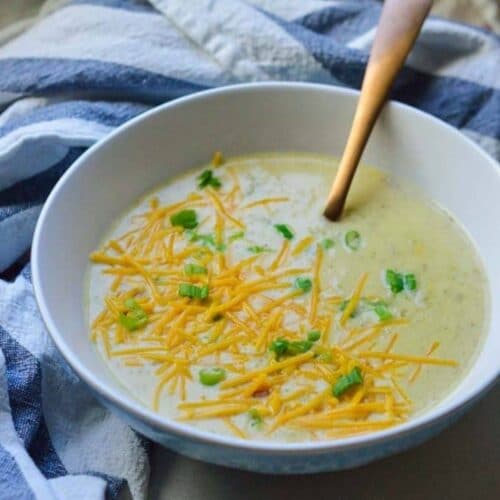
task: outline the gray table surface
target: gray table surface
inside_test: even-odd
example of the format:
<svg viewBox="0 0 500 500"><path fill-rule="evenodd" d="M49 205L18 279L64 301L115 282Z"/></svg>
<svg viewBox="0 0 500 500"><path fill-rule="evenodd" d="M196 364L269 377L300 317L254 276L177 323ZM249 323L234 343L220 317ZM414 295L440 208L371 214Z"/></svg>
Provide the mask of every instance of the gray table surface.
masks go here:
<svg viewBox="0 0 500 500"><path fill-rule="evenodd" d="M353 470L305 476L270 476L239 471L203 463L186 458L156 446L153 451L150 499L187 500L226 500L241 499L272 500L372 499L476 499L481 500L500 499L500 383L493 389L458 422L435 438L412 450Z"/></svg>

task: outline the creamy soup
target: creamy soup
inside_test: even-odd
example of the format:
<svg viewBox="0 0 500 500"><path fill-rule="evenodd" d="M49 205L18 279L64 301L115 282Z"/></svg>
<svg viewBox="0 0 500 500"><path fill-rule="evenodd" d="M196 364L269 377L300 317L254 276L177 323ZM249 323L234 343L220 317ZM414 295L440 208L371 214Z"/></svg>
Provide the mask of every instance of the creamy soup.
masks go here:
<svg viewBox="0 0 500 500"><path fill-rule="evenodd" d="M422 196L416 188L366 165L357 172L342 221L329 222L321 215L337 162L334 158L305 154L262 154L225 160L217 153L211 163L170 181L132 207L110 231L100 249L91 255L89 311L92 337L109 369L133 396L162 415L219 434L229 434L248 439L292 441L331 439L384 429L410 419L450 393L470 367L485 332L487 301L485 275L474 249L463 230L449 214Z"/></svg>

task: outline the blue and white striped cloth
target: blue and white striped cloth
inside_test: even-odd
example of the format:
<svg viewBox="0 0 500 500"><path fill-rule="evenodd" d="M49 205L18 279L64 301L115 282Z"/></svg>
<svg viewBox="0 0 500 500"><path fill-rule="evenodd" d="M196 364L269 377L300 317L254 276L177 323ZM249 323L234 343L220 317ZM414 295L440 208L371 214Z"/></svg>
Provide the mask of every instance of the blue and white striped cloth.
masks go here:
<svg viewBox="0 0 500 500"><path fill-rule="evenodd" d="M189 93L225 84L259 80L302 80L359 88L381 5L372 0L343 1L307 0L122 0L49 1L42 14L14 36L0 31L0 272L15 262L29 248L36 219L46 196L61 174L84 150L120 124L155 105ZM0 281L0 498L84 499L115 498L126 485L135 499L146 497L149 468L146 442L96 402L58 355L43 326L33 299L29 263L13 282ZM392 97L428 112L456 126L495 157L500 158L500 39L483 31L437 19L426 21L421 37L395 87Z"/></svg>

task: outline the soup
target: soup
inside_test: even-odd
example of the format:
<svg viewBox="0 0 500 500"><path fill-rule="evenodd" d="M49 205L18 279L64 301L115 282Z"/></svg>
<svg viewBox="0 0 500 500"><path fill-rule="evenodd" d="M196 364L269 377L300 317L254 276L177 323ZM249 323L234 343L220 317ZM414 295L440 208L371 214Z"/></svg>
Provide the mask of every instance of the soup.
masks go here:
<svg viewBox="0 0 500 500"><path fill-rule="evenodd" d="M449 214L426 199L414 187L366 165L357 172L342 221L331 224L321 214L337 162L334 158L305 154L263 154L224 160L217 152L212 163L173 180L139 202L112 228L101 248L91 255L89 312L91 336L109 369L133 396L162 415L214 433L235 435L246 439L292 441L332 439L385 429L417 415L451 392L470 367L485 330L487 296L483 269L472 245L463 230Z"/></svg>

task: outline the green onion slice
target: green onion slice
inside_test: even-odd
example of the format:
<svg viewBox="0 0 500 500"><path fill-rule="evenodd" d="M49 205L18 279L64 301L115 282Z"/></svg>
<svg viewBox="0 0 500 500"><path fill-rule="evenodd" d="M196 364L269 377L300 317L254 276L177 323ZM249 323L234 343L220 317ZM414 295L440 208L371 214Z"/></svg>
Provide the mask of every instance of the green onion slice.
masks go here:
<svg viewBox="0 0 500 500"><path fill-rule="evenodd" d="M204 385L208 386L212 386L218 384L226 378L226 373L224 369L217 367L211 368L205 368L200 370L199 375L199 381Z"/></svg>
<svg viewBox="0 0 500 500"><path fill-rule="evenodd" d="M334 245L334 240L333 240L329 238L324 238L320 243L323 248L327 250L328 249L332 248Z"/></svg>
<svg viewBox="0 0 500 500"><path fill-rule="evenodd" d="M279 338L272 341L269 348L270 351L275 353L277 359L285 355L294 356L309 351L313 345L313 341L309 340L297 341L291 341L281 338Z"/></svg>
<svg viewBox="0 0 500 500"><path fill-rule="evenodd" d="M306 293L310 291L312 287L312 281L310 278L298 277L295 280L294 284L295 288L301 289L304 293Z"/></svg>
<svg viewBox="0 0 500 500"><path fill-rule="evenodd" d="M187 210L182 210L170 216L171 225L176 226L180 226L186 229L194 229L198 224L197 215L195 210L189 209L185 209Z"/></svg>
<svg viewBox="0 0 500 500"><path fill-rule="evenodd" d="M203 266L197 265L192 263L188 263L184 265L184 273L188 276L200 274L207 274L207 268Z"/></svg>
<svg viewBox="0 0 500 500"><path fill-rule="evenodd" d="M120 324L130 331L136 330L144 326L148 323L148 316L142 307L138 304L136 300L130 298L125 300L124 304L128 311L120 313L119 320Z"/></svg>
<svg viewBox="0 0 500 500"><path fill-rule="evenodd" d="M291 240L294 236L294 234L287 224L275 224L274 226L277 231L282 234L283 237L289 240Z"/></svg>
<svg viewBox="0 0 500 500"><path fill-rule="evenodd" d="M373 304L373 310L376 314L378 317L380 321L386 321L392 319L393 316L387 305L387 304L381 301Z"/></svg>
<svg viewBox="0 0 500 500"><path fill-rule="evenodd" d="M208 169L200 174L197 179L199 180L198 186L201 190L207 186L210 186L216 189L220 188L222 184L219 178L215 177L212 170Z"/></svg>
<svg viewBox="0 0 500 500"><path fill-rule="evenodd" d="M290 342L285 339L279 338L272 341L269 347L270 351L274 352L276 356L276 358L280 358L281 356L285 355L288 349Z"/></svg>
<svg viewBox="0 0 500 500"><path fill-rule="evenodd" d="M292 355L297 355L309 351L313 345L313 342L309 340L304 340L302 341L294 341L290 342L287 350L286 354Z"/></svg>
<svg viewBox="0 0 500 500"><path fill-rule="evenodd" d="M259 427L263 424L263 419L260 413L257 409L253 408L251 408L248 412L249 416L251 420L251 425L255 427Z"/></svg>
<svg viewBox="0 0 500 500"><path fill-rule="evenodd" d="M229 236L228 240L230 241L228 242L232 242L236 240L244 238L245 234L244 231L239 231L241 232L237 232Z"/></svg>
<svg viewBox="0 0 500 500"><path fill-rule="evenodd" d="M187 297L195 299L206 299L209 294L209 289L208 285L198 286L194 285L190 283L180 283L178 290L178 295L182 297Z"/></svg>
<svg viewBox="0 0 500 500"><path fill-rule="evenodd" d="M404 280L403 275L391 269L387 269L385 274L385 278L386 282L390 289L392 293L396 294L401 292L404 288Z"/></svg>
<svg viewBox="0 0 500 500"><path fill-rule="evenodd" d="M270 248L262 246L254 245L256 246L251 246L247 248L248 250L249 251L256 254L266 252L268 252L273 251Z"/></svg>
<svg viewBox="0 0 500 500"><path fill-rule="evenodd" d="M195 231L186 231L186 235L187 239L191 242L202 242L202 244L215 246L216 244L214 235L210 234L202 234L198 233Z"/></svg>
<svg viewBox="0 0 500 500"><path fill-rule="evenodd" d="M404 275L404 286L406 290L411 291L415 291L417 288L417 281L415 276L413 273L409 273Z"/></svg>
<svg viewBox="0 0 500 500"><path fill-rule="evenodd" d="M345 243L348 248L354 251L356 251L360 248L361 244L361 237L359 232L354 230L349 230L345 235Z"/></svg>
<svg viewBox="0 0 500 500"><path fill-rule="evenodd" d="M386 270L385 278L386 282L393 293L395 294L399 293L404 290L411 291L415 291L417 288L417 281L415 276L413 273L403 274L390 269Z"/></svg>
<svg viewBox="0 0 500 500"><path fill-rule="evenodd" d="M343 375L339 377L335 383L332 388L332 392L335 397L338 397L345 393L347 390L356 385L362 384L363 380L362 372L359 367L355 367L347 374Z"/></svg>
<svg viewBox="0 0 500 500"><path fill-rule="evenodd" d="M223 243L217 243L214 235L210 234L200 234L195 231L189 231L187 235L188 240L192 242L200 242L206 246L211 246L217 250L222 252L226 249L226 245Z"/></svg>
<svg viewBox="0 0 500 500"><path fill-rule="evenodd" d="M321 332L316 330L314 331L312 331L308 332L307 336L307 340L310 341L314 342L318 341L321 337Z"/></svg>

